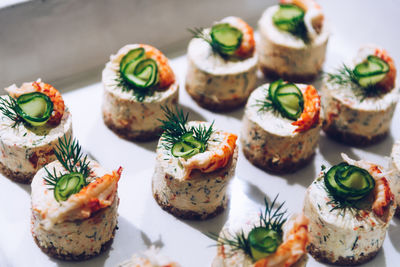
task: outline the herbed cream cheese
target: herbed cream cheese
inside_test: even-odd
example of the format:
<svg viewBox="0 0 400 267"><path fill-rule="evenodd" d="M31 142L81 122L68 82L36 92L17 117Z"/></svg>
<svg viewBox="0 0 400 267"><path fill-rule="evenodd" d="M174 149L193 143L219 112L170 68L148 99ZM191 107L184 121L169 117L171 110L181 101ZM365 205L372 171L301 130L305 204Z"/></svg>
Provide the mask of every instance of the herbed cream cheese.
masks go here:
<svg viewBox="0 0 400 267"><path fill-rule="evenodd" d="M210 105L209 102L228 106L235 107L243 103L255 86L257 77L256 77L258 57L256 53L245 59L225 59L213 51L210 45L205 41L199 38L195 38L190 41L187 54L188 62L188 67L186 77L186 89L193 98L205 98L200 102L205 102L204 105ZM223 107L218 108L223 110Z"/></svg>
<svg viewBox="0 0 400 267"><path fill-rule="evenodd" d="M121 59L131 50L140 47L136 44L123 46L115 55L110 55L110 60L106 65L102 75L102 81L104 88L103 102L102 107L104 119L110 121L114 127L125 130L130 133L141 135L142 132L148 132L153 131L160 127L161 123L158 119L164 118L161 106L173 106L178 102L179 88L177 80L164 91L156 91L151 95L145 96L143 101L138 101L132 90L126 91L118 85L120 66Z"/></svg>
<svg viewBox="0 0 400 267"><path fill-rule="evenodd" d="M400 212L400 141L396 141L392 149L389 168L393 171L393 174L388 176L389 180L391 184L391 189L394 195L397 206L398 215L400 215L399 210Z"/></svg>
<svg viewBox="0 0 400 267"><path fill-rule="evenodd" d="M225 59L218 54L213 51L209 43L202 39L198 38L193 38L189 43L187 55L189 60L200 70L207 73L217 76L239 74L248 71L256 66L258 57L255 52L252 56L245 59ZM206 33L210 31L209 29L206 29Z"/></svg>
<svg viewBox="0 0 400 267"><path fill-rule="evenodd" d="M231 158L226 166L209 173L204 173L198 170L193 170L190 174L190 178L185 178L184 174L185 172L179 158L172 156L170 149L165 149L165 141L161 138L158 144L157 149L156 165L153 177L153 193L157 194L161 202L167 205L171 205L181 210L192 211L202 214L208 214L216 211L217 208L221 206L225 207L228 200L226 193L228 183L234 175L238 153L238 148L236 147ZM216 130L211 136L208 142L208 146L206 151L214 151L222 143L222 131ZM210 123L193 122L189 122L187 126L192 127L202 124L208 127Z"/></svg>
<svg viewBox="0 0 400 267"><path fill-rule="evenodd" d="M399 96L398 88L394 89L388 93L373 97L363 97L362 89L355 85L341 85L325 79L321 95L322 115L327 125L332 125L340 131L353 133L358 135L370 137L378 135L387 132L390 127L391 121Z"/></svg>
<svg viewBox="0 0 400 267"><path fill-rule="evenodd" d="M14 122L0 112L0 162L14 172L29 173L34 173L44 165L56 159L53 150L58 143L58 138L64 138L64 136L68 139L72 134L72 117L67 107L65 109L64 114L59 125L55 126L50 126L46 124L38 127L28 126L20 122L17 126L13 127Z"/></svg>
<svg viewBox="0 0 400 267"><path fill-rule="evenodd" d="M282 75L292 76L315 75L319 72L325 59L326 48L329 36L329 32L324 22L321 32L311 39L309 43L306 43L301 39L288 32L278 29L274 24L272 17L278 10L280 6L273 6L265 10L258 23L259 27L260 37L257 47L261 67Z"/></svg>
<svg viewBox="0 0 400 267"><path fill-rule="evenodd" d="M279 112L272 109L262 109L261 102L267 99L269 84L266 84L256 89L250 96L246 106L242 124L241 139L243 145L243 149L252 155L253 160L262 165L271 163L282 164L290 162L298 162L303 159L307 159L314 153L317 146L319 138L320 124L304 132L295 132L297 126L291 125L294 121L283 117ZM300 89L308 86L303 84L296 84Z"/></svg>
<svg viewBox="0 0 400 267"><path fill-rule="evenodd" d="M82 254L91 255L96 254L100 252L103 244L113 238L113 234L117 223L117 218L118 196L115 196L113 203L109 206L100 210L86 219L82 220L63 220L51 225L46 219L47 214L51 212L53 218L57 218L57 213L68 205L67 201L59 202L55 200L53 192L45 182L44 178L48 175L43 167L36 175L33 180L31 185L32 189L31 197L32 211L32 222L31 226L33 236L37 239L39 246L46 248L55 248L58 254L63 255L71 255L78 256ZM90 166L92 171L91 175L88 179L92 181L99 177L103 176L106 172L97 162L91 161ZM58 173L65 173L65 170L57 160L45 166L51 173L54 169Z"/></svg>
<svg viewBox="0 0 400 267"><path fill-rule="evenodd" d="M310 186L307 190L304 205L304 214L310 219L309 228L309 233L310 241L321 253L326 252L331 262L337 261L341 258L348 258L356 261L362 257L375 252L380 249L383 243L390 220L384 221L371 210L372 204L371 197L363 201L362 206L362 210L348 209L333 209L336 204L331 204L332 198L328 193L324 183L323 174L321 174Z"/></svg>

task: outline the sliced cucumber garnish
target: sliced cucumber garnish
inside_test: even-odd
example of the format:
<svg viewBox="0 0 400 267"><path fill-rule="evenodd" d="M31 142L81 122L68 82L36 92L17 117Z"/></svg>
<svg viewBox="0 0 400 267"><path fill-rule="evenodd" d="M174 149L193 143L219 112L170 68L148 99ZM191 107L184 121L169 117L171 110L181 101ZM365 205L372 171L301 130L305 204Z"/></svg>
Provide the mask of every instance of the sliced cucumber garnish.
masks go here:
<svg viewBox="0 0 400 267"><path fill-rule="evenodd" d="M45 124L49 119L53 110L53 103L50 98L46 95L42 93L38 92L34 92L30 93L24 94L18 97L17 102L16 111L20 117L21 117L28 123L33 126L40 126Z"/></svg>
<svg viewBox="0 0 400 267"><path fill-rule="evenodd" d="M300 116L303 110L303 97L301 91L297 87L297 86L291 83L281 84L275 92L273 101L278 109L284 117L294 120L297 120Z"/></svg>
<svg viewBox="0 0 400 267"><path fill-rule="evenodd" d="M180 142L174 144L171 150L172 155L176 157L181 157L187 159L191 157L200 152L199 149L193 147L189 145L185 142L184 141L180 141Z"/></svg>
<svg viewBox="0 0 400 267"><path fill-rule="evenodd" d="M205 151L205 146L206 145L194 138L193 133L186 133L186 134L182 136L182 140L174 144L171 150L172 155L176 157L181 157L187 159L199 153L201 153Z"/></svg>
<svg viewBox="0 0 400 267"><path fill-rule="evenodd" d="M278 11L274 14L272 18L275 25L280 29L284 31L293 32L291 33L298 31L298 27L303 23L304 23L304 18L305 12L299 7L295 5L289 4L280 4Z"/></svg>
<svg viewBox="0 0 400 267"><path fill-rule="evenodd" d="M141 48L137 48L130 51L123 57L120 63L120 70L123 71L127 64L131 62L132 61L136 61L137 63L139 59L142 58L145 52L144 48L140 47Z"/></svg>
<svg viewBox="0 0 400 267"><path fill-rule="evenodd" d="M221 24L217 24L212 27L210 35L213 43L216 48L221 54L226 55L230 55L234 54L239 47L241 43L242 39L242 32L238 29L232 26L227 23L223 23Z"/></svg>
<svg viewBox="0 0 400 267"><path fill-rule="evenodd" d="M358 200L364 197L370 193L375 186L375 181L371 175L364 169L343 162L330 168L330 170L325 174L324 181L327 188L331 193L333 195L342 199L349 200Z"/></svg>
<svg viewBox="0 0 400 267"><path fill-rule="evenodd" d="M122 73L123 76L126 81L137 88L148 88L155 85L158 81L158 70L157 63L152 59L145 59L138 62L134 60L129 62L125 67Z"/></svg>
<svg viewBox="0 0 400 267"><path fill-rule="evenodd" d="M251 230L248 236L249 244L251 252L251 255L254 261L264 258L273 253L277 250L278 246L282 243L282 238L276 231L262 227L256 227Z"/></svg>
<svg viewBox="0 0 400 267"><path fill-rule="evenodd" d="M276 90L282 83L283 85L283 81L284 80L280 79L276 81L271 83L269 87L268 93L271 100L274 99Z"/></svg>
<svg viewBox="0 0 400 267"><path fill-rule="evenodd" d="M71 195L79 192L86 184L86 182L84 176L80 173L73 172L64 175L58 180L55 186L54 191L54 195L55 199L59 202L62 201L66 201Z"/></svg>
<svg viewBox="0 0 400 267"><path fill-rule="evenodd" d="M367 60L359 64L354 68L353 72L356 78L358 83L361 87L365 87L372 86L384 79L390 68L388 63L378 57L371 55L367 57Z"/></svg>

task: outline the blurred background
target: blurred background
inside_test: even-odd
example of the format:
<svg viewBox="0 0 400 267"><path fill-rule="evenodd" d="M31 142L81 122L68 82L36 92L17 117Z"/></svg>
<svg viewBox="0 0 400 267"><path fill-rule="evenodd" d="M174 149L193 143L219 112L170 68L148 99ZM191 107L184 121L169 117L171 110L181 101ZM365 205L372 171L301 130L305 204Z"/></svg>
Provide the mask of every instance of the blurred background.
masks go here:
<svg viewBox="0 0 400 267"><path fill-rule="evenodd" d="M215 21L230 15L240 16L255 28L262 13L267 7L279 1L273 0L114 0L31 0L2 0L0 4L0 87L3 88L13 83L35 80L39 77L56 85L63 84L67 81L96 76L97 81L100 81L101 70L111 54L127 43L148 43L158 48L171 58L184 53L191 35L186 29L196 27L206 27ZM396 62L400 62L399 41L397 28L400 24L398 0L334 0L319 0L333 31L329 46L335 45L336 50L341 50L339 46L343 46L352 55L360 44L370 42L380 44L389 50ZM334 58L341 58L341 54Z"/></svg>

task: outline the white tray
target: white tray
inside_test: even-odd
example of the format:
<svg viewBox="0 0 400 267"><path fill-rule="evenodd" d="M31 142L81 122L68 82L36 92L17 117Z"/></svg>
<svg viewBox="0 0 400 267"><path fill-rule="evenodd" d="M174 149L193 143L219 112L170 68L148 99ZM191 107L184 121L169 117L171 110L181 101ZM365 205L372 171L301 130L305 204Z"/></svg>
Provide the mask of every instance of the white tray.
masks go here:
<svg viewBox="0 0 400 267"><path fill-rule="evenodd" d="M179 220L161 209L152 197L150 184L154 166L156 142L140 143L129 142L119 138L103 124L100 110L103 90L97 74L95 83L87 79L68 83L64 86L58 85L63 91L64 98L73 115L74 134L78 137L83 147L87 151L105 167L111 170L123 165L124 169L119 186L120 205L119 210L119 229L116 233L112 248L93 260L75 263L63 262L52 259L40 251L34 242L30 232L30 186L20 185L0 176L0 266L114 266L127 259L134 253L146 249L151 243L162 247L162 252L186 267L200 267L209 266L216 252L215 242L205 236L204 232L218 233L227 220L238 219L251 210L257 210L262 207L264 197L271 199L279 193L279 201L285 201L290 214L301 211L305 190L320 170L321 163L330 166L340 161L340 153L344 152L355 158L363 158L385 165L395 139L400 139L400 110L396 109L390 135L382 143L363 149L357 149L339 144L327 138L322 132L319 147L315 158L310 165L294 174L279 176L270 175L251 165L240 151L235 177L232 182L230 207L221 215L214 219L202 222ZM181 83L180 92L180 102L186 111L190 112L190 119L215 120L217 127L239 134L243 109L231 113L215 114L201 108L188 96L183 86L187 58L181 56L170 61ZM358 37L357 42L347 40L352 33L340 34L336 30L347 27L341 19L352 12L344 10L340 16L329 18L332 25L336 25L329 43L327 59L325 66L329 70L354 54L358 45L364 42L363 37ZM363 266L399 266L400 252L400 219L394 219L389 226L388 233L382 249L375 259ZM392 37L388 36L380 40L380 44L385 45L394 56L395 62L400 66L399 52L389 49L395 45L390 42ZM375 21L381 21L378 26L363 33L380 32L379 26L384 27L386 22L394 19L384 20L386 14L378 14ZM370 3L368 11L359 17L366 18L375 14ZM325 266L310 258L307 266ZM339 7L332 11L325 6L328 15L340 11ZM392 7L396 8L396 3L392 2ZM390 8L389 15L394 14Z"/></svg>

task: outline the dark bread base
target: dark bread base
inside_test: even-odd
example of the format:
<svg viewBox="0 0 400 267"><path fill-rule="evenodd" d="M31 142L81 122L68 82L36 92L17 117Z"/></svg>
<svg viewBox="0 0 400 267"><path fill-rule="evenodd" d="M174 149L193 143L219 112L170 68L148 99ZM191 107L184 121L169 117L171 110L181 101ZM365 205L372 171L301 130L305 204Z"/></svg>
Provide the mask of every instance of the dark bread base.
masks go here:
<svg viewBox="0 0 400 267"><path fill-rule="evenodd" d="M6 177L13 181L24 184L30 184L35 174L36 173L25 173L17 172L13 171L6 166L4 164L0 162L0 172Z"/></svg>
<svg viewBox="0 0 400 267"><path fill-rule="evenodd" d="M203 95L196 94L194 91L190 89L190 85L186 84L185 86L186 90L188 93L197 104L202 107L209 110L219 112L228 112L243 106L247 101L248 97L229 100L223 100L217 101L213 100L210 98Z"/></svg>
<svg viewBox="0 0 400 267"><path fill-rule="evenodd" d="M353 146L359 147L363 147L378 143L379 142L383 140L388 135L388 131L385 132L371 137L368 137L352 133L339 131L336 127L335 127L331 125L328 126L325 121L322 126L322 128L326 134L326 135L335 140L339 142Z"/></svg>
<svg viewBox="0 0 400 267"><path fill-rule="evenodd" d="M319 73L311 74L298 75L298 74L278 73L273 69L263 66L261 66L261 70L263 73L265 77L275 80L282 78L283 80L293 82L304 82L304 83L312 81L317 77Z"/></svg>
<svg viewBox="0 0 400 267"><path fill-rule="evenodd" d="M149 131L132 132L131 129L125 128L117 127L109 117L104 116L104 112L103 115L103 119L106 126L120 137L129 141L139 141L141 142L150 141L160 137L162 130L161 128L157 128L153 130Z"/></svg>
<svg viewBox="0 0 400 267"><path fill-rule="evenodd" d="M254 157L254 154L248 149L244 146L243 147L243 152L246 158L254 165L262 169L263 170L273 173L279 174L292 173L306 166L313 158L315 154L315 153L311 154L310 156L297 162L288 162L290 161L284 162L272 162L272 159L258 158Z"/></svg>
<svg viewBox="0 0 400 267"><path fill-rule="evenodd" d="M320 262L332 264L337 265L343 265L347 266L352 265L358 265L367 262L376 256L379 251L379 249L366 255L359 256L357 260L351 257L339 257L337 261L332 262L330 257L329 256L330 253L326 251L322 251L317 248L314 244L309 244L307 248L308 251L313 258Z"/></svg>
<svg viewBox="0 0 400 267"><path fill-rule="evenodd" d="M224 211L226 207L223 205L218 206L212 213L198 213L193 211L187 210L182 210L175 207L168 203L168 204L163 203L160 199L157 193L153 193L153 196L156 201L161 208L166 211L175 216L183 219L192 220L206 220L215 217Z"/></svg>
<svg viewBox="0 0 400 267"><path fill-rule="evenodd" d="M111 239L104 243L103 243L101 248L99 252L91 254L77 254L79 255L69 253L67 254L60 254L57 252L57 248L53 246L47 247L43 247L41 246L39 241L35 235L34 238L35 242L40 249L46 254L51 257L54 258L65 261L81 261L90 259L99 255L108 249L109 249L114 239L115 231L117 228L116 226L113 231L113 233Z"/></svg>

